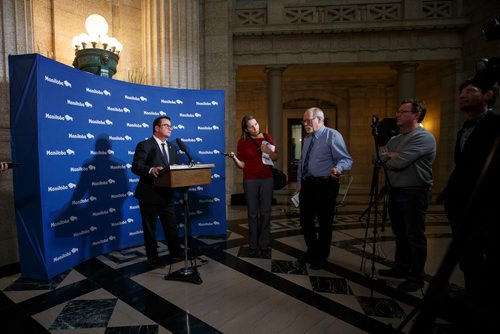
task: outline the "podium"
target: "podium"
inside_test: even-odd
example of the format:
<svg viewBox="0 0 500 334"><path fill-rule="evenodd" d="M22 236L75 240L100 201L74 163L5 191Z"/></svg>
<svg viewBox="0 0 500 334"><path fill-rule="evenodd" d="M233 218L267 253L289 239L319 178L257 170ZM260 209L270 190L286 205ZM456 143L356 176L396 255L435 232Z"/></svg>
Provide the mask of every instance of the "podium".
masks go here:
<svg viewBox="0 0 500 334"><path fill-rule="evenodd" d="M184 221L184 267L174 272L169 272L163 279L181 281L197 284L201 284L202 280L197 270L196 266L189 266L188 261L188 236L190 227L189 222L188 187L193 186L207 184L211 184L211 170L215 164L192 164L190 165L171 165L162 171L154 181L155 186L173 188L181 188L183 193Z"/></svg>

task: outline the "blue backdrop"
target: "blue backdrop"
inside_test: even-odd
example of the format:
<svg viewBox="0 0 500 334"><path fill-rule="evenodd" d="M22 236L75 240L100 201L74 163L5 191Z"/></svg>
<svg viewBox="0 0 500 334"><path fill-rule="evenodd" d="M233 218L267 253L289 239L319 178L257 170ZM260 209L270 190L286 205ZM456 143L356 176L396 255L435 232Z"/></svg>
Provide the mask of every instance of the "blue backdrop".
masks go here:
<svg viewBox="0 0 500 334"><path fill-rule="evenodd" d="M14 169L14 192L21 271L23 277L47 279L85 260L100 254L144 243L138 203L133 196L139 177L131 172L131 165L136 144L152 135L152 122L157 116L166 115L170 117L174 128L170 141L175 144L175 138L181 138L195 161L214 164L211 185L192 186L189 190L190 221L193 235L226 234L224 156L218 153L224 150L224 91L173 89L140 85L104 78L75 69L36 54L9 56L12 160L24 164ZM179 223L184 221L182 207L176 199ZM181 154L184 163L188 159ZM160 238L164 236L159 227Z"/></svg>

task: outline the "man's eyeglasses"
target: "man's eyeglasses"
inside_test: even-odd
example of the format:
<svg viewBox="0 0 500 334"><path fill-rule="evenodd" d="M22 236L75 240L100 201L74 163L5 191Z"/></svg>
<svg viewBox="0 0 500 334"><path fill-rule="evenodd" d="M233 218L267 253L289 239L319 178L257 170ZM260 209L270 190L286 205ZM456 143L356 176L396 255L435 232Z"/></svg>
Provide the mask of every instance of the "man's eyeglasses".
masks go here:
<svg viewBox="0 0 500 334"><path fill-rule="evenodd" d="M302 124L306 124L314 122L312 121L317 117L312 117L314 118L304 119L302 120Z"/></svg>
<svg viewBox="0 0 500 334"><path fill-rule="evenodd" d="M395 112L397 113L395 114L400 114L408 112L414 112L411 110L399 110Z"/></svg>
<svg viewBox="0 0 500 334"><path fill-rule="evenodd" d="M171 129L174 127L172 125L168 124L160 124L160 127L166 127L167 129Z"/></svg>

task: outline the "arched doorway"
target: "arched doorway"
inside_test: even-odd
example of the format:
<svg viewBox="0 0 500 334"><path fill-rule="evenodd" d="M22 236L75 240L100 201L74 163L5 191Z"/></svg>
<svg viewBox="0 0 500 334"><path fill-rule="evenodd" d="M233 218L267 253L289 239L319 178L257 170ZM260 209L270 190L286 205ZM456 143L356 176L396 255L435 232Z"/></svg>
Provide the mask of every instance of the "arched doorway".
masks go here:
<svg viewBox="0 0 500 334"><path fill-rule="evenodd" d="M338 121L338 109L335 103L317 98L299 98L283 103L283 113L286 118L286 135L287 137L284 148L286 153L285 158L287 162L287 171L289 181L294 182L296 181L298 164L300 160L302 148L302 139L304 138L305 134L302 124L302 116L306 109L313 107L318 107L324 111L325 115L325 125L334 128L336 128Z"/></svg>

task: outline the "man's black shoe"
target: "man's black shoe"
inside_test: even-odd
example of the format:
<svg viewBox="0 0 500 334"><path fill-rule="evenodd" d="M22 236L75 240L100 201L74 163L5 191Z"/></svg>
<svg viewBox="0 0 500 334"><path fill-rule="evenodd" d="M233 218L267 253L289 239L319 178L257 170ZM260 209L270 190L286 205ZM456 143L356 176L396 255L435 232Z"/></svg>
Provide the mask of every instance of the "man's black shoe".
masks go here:
<svg viewBox="0 0 500 334"><path fill-rule="evenodd" d="M179 254L175 255L171 255L171 260L174 262L179 262L184 260L184 258L183 254Z"/></svg>
<svg viewBox="0 0 500 334"><path fill-rule="evenodd" d="M148 260L148 265L153 269L163 268L166 266L160 262L158 261L160 260Z"/></svg>
<svg viewBox="0 0 500 334"><path fill-rule="evenodd" d="M312 262L311 257L307 252L305 254L298 258L297 259L298 262L303 264L310 263Z"/></svg>
<svg viewBox="0 0 500 334"><path fill-rule="evenodd" d="M396 278L407 278L408 276L408 274L400 271L396 269L392 268L390 269L382 269L378 270L378 274L381 276Z"/></svg>
<svg viewBox="0 0 500 334"><path fill-rule="evenodd" d="M266 249L262 249L260 252L260 256L261 258L270 259L271 257L272 252L270 248Z"/></svg>
<svg viewBox="0 0 500 334"><path fill-rule="evenodd" d="M256 257L257 255L257 249L255 249L249 248L248 251L248 256L252 258Z"/></svg>
<svg viewBox="0 0 500 334"><path fill-rule="evenodd" d="M324 261L312 261L312 263L310 265L310 269L313 270L319 270L323 268L325 263Z"/></svg>
<svg viewBox="0 0 500 334"><path fill-rule="evenodd" d="M421 280L412 279L411 278L406 280L400 284L398 286L399 289L406 292L414 292L423 288L424 286L424 282L425 281Z"/></svg>

